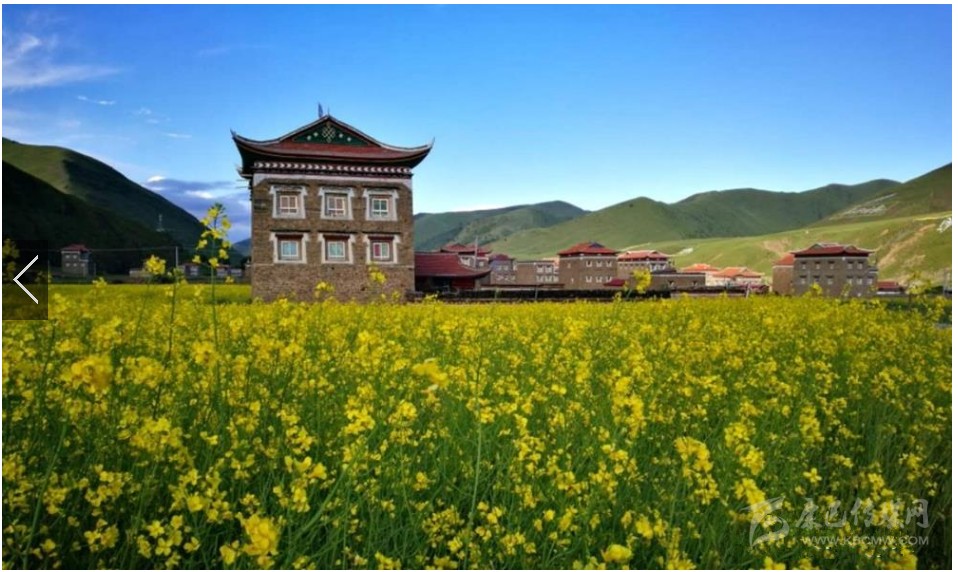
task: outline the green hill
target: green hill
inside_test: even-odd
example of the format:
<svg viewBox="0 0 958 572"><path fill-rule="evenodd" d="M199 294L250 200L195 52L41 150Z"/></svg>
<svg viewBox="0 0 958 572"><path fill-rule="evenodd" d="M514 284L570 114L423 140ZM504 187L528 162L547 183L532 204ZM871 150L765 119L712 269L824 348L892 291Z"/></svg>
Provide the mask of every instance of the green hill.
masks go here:
<svg viewBox="0 0 958 572"><path fill-rule="evenodd" d="M168 259L174 240L167 234L158 232L106 210L91 205L75 197L62 193L47 183L3 161L2 225L4 238L47 240L50 250L57 250L67 245L80 242L91 248L125 249L121 252L94 253L98 273L124 273L131 267L139 266L145 258L154 253ZM55 253L50 256L55 266L59 263L59 256ZM148 248L166 246L155 251Z"/></svg>
<svg viewBox="0 0 958 572"><path fill-rule="evenodd" d="M871 199L842 210L824 220L819 224L831 224L858 221L899 218L897 217L952 211L952 167L950 163L928 173L906 182Z"/></svg>
<svg viewBox="0 0 958 572"><path fill-rule="evenodd" d="M842 209L865 200L896 186L896 181L875 180L857 185L832 185L799 193L789 193L750 189L738 189L697 194L674 204L668 204L645 198L637 198L546 228L537 228L515 233L491 244L490 248L521 258L536 258L553 255L561 249L582 241L596 241L610 247L622 249L628 245L645 242L691 238L726 237L759 235L807 226Z"/></svg>
<svg viewBox="0 0 958 572"><path fill-rule="evenodd" d="M111 167L97 160L68 149L58 147L21 144L5 138L2 143L3 161L49 184L52 188L90 205L103 209L154 230L162 214L164 229L181 245L188 248L194 247L203 229L196 217L163 197L136 184Z"/></svg>
<svg viewBox="0 0 958 572"><path fill-rule="evenodd" d="M937 282L951 265L952 239L951 212L942 212L933 214L831 224L750 237L691 239L646 242L627 245L628 249L655 249L675 255L676 266L681 267L701 262L720 267L729 266L746 266L769 275L773 263L789 251L802 249L818 242L837 242L874 250L881 279L905 280L915 271Z"/></svg>
<svg viewBox="0 0 958 572"><path fill-rule="evenodd" d="M415 245L417 250L434 250L450 242L471 243L477 239L483 244L495 241L522 230L551 226L580 216L587 212L561 200L530 205L522 205L486 210L438 213L422 213L415 216Z"/></svg>

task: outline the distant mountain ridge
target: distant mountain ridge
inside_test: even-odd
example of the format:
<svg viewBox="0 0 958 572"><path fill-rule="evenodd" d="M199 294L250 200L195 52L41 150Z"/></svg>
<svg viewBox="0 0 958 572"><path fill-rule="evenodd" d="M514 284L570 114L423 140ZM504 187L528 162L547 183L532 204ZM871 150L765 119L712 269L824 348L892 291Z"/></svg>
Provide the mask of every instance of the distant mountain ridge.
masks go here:
<svg viewBox="0 0 958 572"><path fill-rule="evenodd" d="M160 214L163 218L163 227L175 242L186 248L193 248L204 228L192 214L162 196L139 185L104 163L93 158L65 148L24 144L4 138L2 142L3 161L48 184L54 189L92 206L104 209L149 229L156 229Z"/></svg>
<svg viewBox="0 0 958 572"><path fill-rule="evenodd" d="M175 243L168 234L157 232L106 209L93 206L82 200L54 188L49 184L3 160L3 237L18 240L45 240L51 250L55 251L65 246L79 242L90 248L121 249L98 255L96 261L100 272L121 273L138 264L152 253L167 258ZM60 260L55 254L51 260Z"/></svg>
<svg viewBox="0 0 958 572"><path fill-rule="evenodd" d="M415 216L415 244L417 250L434 250L449 242L471 243L477 240L483 244L499 240L524 229L545 228L579 217L588 212L574 205L561 201L550 201L541 203L484 210L437 213L420 213Z"/></svg>
<svg viewBox="0 0 958 572"><path fill-rule="evenodd" d="M872 197L899 184L886 178L855 185L834 184L798 193L791 193L752 189L737 189L700 193L670 204L643 197L632 199L547 228L532 229L514 233L488 246L494 250L525 258L549 256L572 244L585 241L596 241L612 248L619 248L638 243L689 238L727 237L758 235L800 228L816 222L842 209Z"/></svg>

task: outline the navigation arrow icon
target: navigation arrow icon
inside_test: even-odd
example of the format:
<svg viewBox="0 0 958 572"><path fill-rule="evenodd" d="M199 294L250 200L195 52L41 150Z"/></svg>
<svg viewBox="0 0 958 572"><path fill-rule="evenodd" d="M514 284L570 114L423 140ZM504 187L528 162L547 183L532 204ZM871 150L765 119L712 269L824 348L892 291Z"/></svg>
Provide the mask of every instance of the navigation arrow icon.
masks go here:
<svg viewBox="0 0 958 572"><path fill-rule="evenodd" d="M37 254L17 275L13 280L36 304L40 304L38 300L18 279L38 260L39 256Z"/></svg>

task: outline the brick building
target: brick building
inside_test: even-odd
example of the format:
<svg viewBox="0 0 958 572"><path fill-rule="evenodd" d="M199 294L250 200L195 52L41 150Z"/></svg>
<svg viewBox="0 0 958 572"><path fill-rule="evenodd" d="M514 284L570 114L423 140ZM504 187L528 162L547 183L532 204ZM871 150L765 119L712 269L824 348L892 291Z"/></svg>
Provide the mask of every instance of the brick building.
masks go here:
<svg viewBox="0 0 958 572"><path fill-rule="evenodd" d="M795 256L790 252L773 264L772 271L772 280L771 289L773 293L781 295L792 295L792 290L793 268Z"/></svg>
<svg viewBox="0 0 958 572"><path fill-rule="evenodd" d="M651 272L662 270L666 270L674 267L673 260L674 257L656 250L641 250L637 251L629 251L618 255L617 259L618 277L626 280L630 279L636 270L647 270Z"/></svg>
<svg viewBox="0 0 958 572"><path fill-rule="evenodd" d="M869 258L873 251L863 249L850 245L844 245L833 243L817 243L804 250L792 252L794 256L792 283L792 293L799 296L807 292L815 283L821 287L823 295L835 297L845 295L856 297L870 295L876 286L878 269L870 263Z"/></svg>
<svg viewBox="0 0 958 572"><path fill-rule="evenodd" d="M80 277L88 277L91 273L91 266L90 251L84 244L71 244L60 249L61 257L61 271L64 275Z"/></svg>
<svg viewBox="0 0 958 572"><path fill-rule="evenodd" d="M412 210L412 170L429 154L433 144L410 148L389 146L326 114L315 121L273 140L252 140L233 133L233 138L243 162L238 173L248 181L252 205L251 279L253 297L271 300L281 296L309 301L319 281L331 284L338 299L365 299L382 291L404 294L414 289L413 215ZM373 265L387 277L384 285L372 288L368 272Z"/></svg>
<svg viewBox="0 0 958 572"><path fill-rule="evenodd" d="M556 260L547 259L545 260L516 261L516 281L517 285L526 286L543 286L560 287L559 269Z"/></svg>
<svg viewBox="0 0 958 572"><path fill-rule="evenodd" d="M415 287L418 292L451 292L463 290L475 290L479 288L483 280L490 274L491 270L488 266L478 269L464 264L458 254L453 252L415 252Z"/></svg>
<svg viewBox="0 0 958 572"><path fill-rule="evenodd" d="M566 290L579 290L602 289L605 284L618 277L617 260L617 251L605 247L599 243L591 242L583 242L558 253L559 263L559 281Z"/></svg>

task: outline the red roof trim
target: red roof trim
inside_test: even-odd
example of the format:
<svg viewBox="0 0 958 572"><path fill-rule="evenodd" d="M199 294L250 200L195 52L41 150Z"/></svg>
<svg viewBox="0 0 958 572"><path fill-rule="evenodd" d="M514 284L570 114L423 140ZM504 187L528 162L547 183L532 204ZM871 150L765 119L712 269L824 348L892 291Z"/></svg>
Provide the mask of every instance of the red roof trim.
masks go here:
<svg viewBox="0 0 958 572"><path fill-rule="evenodd" d="M415 256L415 277L420 278L430 277L447 278L480 278L489 274L492 269L479 270L464 266L459 259L459 255L455 253L417 252Z"/></svg>
<svg viewBox="0 0 958 572"><path fill-rule="evenodd" d="M855 256L866 256L873 253L873 250L869 250L861 249L852 245L842 245L829 244L825 245L814 245L801 251L793 251L792 254L797 257L832 256L844 255Z"/></svg>
<svg viewBox="0 0 958 572"><path fill-rule="evenodd" d="M608 256L615 256L618 252L608 248L596 242L583 242L557 253L560 257L564 256L585 255Z"/></svg>

